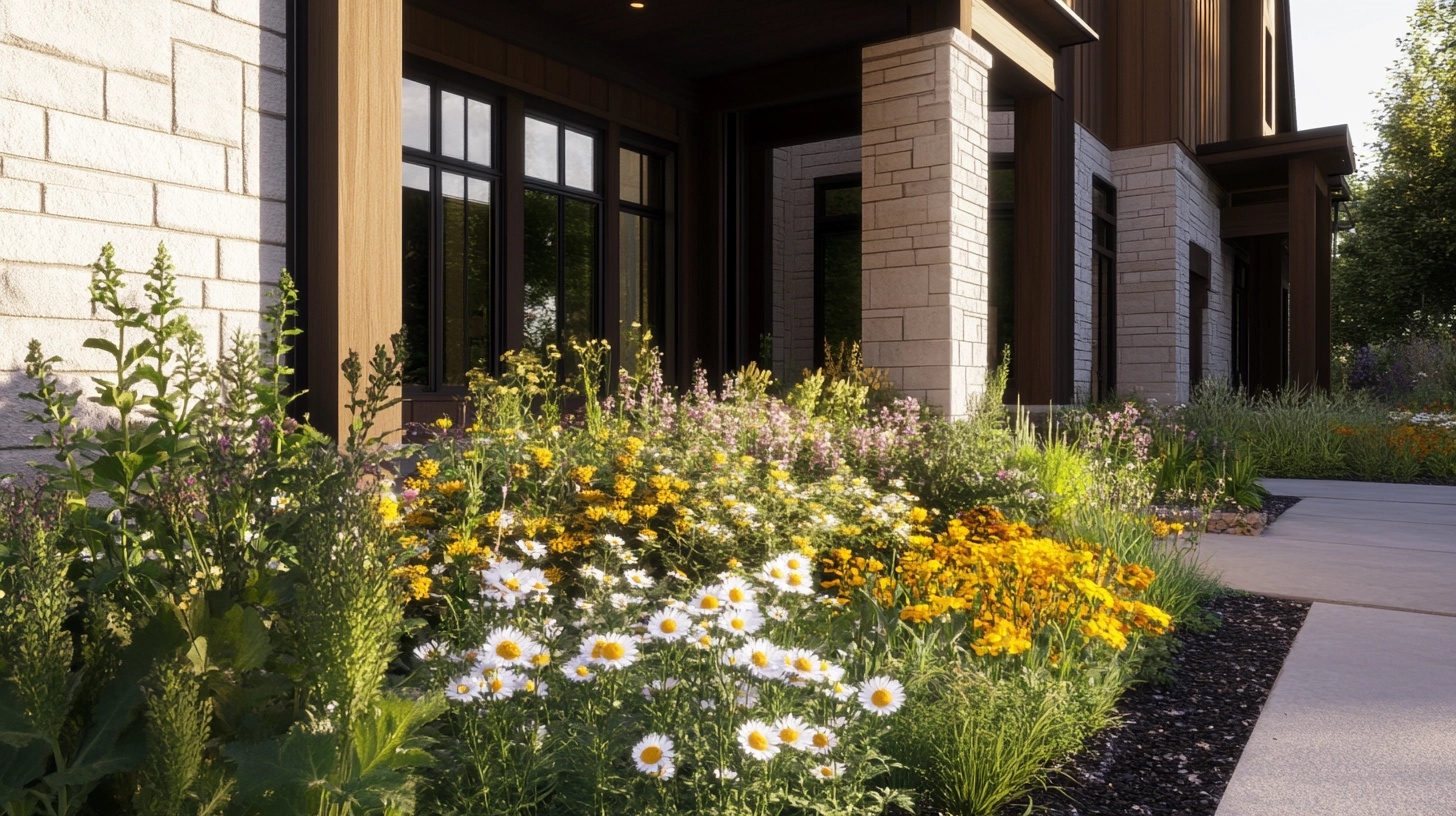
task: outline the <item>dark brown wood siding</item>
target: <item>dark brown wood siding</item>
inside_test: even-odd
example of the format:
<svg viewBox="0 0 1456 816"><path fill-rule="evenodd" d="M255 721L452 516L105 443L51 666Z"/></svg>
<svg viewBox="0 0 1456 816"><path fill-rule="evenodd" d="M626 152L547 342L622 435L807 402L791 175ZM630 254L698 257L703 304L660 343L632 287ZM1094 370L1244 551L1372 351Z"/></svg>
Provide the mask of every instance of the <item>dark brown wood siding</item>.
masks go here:
<svg viewBox="0 0 1456 816"><path fill-rule="evenodd" d="M649 134L675 141L681 138L683 112L676 106L639 90L509 43L487 33L446 20L422 9L407 5L404 9L404 47L406 52L593 114Z"/></svg>

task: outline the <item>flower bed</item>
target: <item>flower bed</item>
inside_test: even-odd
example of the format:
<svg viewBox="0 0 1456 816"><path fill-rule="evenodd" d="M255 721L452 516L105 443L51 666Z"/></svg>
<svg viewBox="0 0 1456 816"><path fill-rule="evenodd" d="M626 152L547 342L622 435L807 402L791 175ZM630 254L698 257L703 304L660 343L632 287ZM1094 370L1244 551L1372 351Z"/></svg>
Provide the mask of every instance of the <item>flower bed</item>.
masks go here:
<svg viewBox="0 0 1456 816"><path fill-rule="evenodd" d="M94 397L118 422L98 430L75 420L79 394L67 393L38 345L29 356L35 422L56 456L41 482L7 481L0 537L0 588L13 602L0 617L0 758L14 770L0 796L8 808L107 813L877 813L923 806L986 814L1044 784L1048 769L1103 725L1145 650L1214 588L1191 561L1177 531L1148 520L1155 464L1116 427L1044 440L985 406L966 422L945 423L906 399L870 401L874 375L854 369L781 388L752 366L712 389L703 375L682 395L665 386L650 342L607 390L600 342L573 347L569 389L561 360L507 354L499 377L472 375L472 426L419 428L408 446L381 446L374 425L398 379L398 346L344 362L354 420L343 448L287 416L292 289L286 278L262 348L240 337L217 367L209 366L180 312L165 252L152 267L145 306L129 306L108 249L92 292L118 332L92 343L117 361Z"/></svg>

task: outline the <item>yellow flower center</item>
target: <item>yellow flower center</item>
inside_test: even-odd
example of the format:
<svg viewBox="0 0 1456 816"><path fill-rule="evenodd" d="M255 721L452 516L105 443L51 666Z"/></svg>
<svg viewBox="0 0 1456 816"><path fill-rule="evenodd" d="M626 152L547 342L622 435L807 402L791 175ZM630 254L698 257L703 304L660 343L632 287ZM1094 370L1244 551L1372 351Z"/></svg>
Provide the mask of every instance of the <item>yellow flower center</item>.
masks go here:
<svg viewBox="0 0 1456 816"><path fill-rule="evenodd" d="M578 666L575 670L576 675L579 677L586 677L590 676L590 671L588 667L584 666Z"/></svg>
<svg viewBox="0 0 1456 816"><path fill-rule="evenodd" d="M761 733L756 731L749 734L747 741L749 747L755 750L760 751L766 750L769 744L767 738Z"/></svg>
<svg viewBox="0 0 1456 816"><path fill-rule="evenodd" d="M787 727L780 730L780 737L782 742L787 743L793 743L797 741L799 737L799 732L791 727Z"/></svg>
<svg viewBox="0 0 1456 816"><path fill-rule="evenodd" d="M751 661L757 668L765 668L769 663L769 658L766 652L760 651L754 651L751 657Z"/></svg>
<svg viewBox="0 0 1456 816"><path fill-rule="evenodd" d="M494 678L490 681L490 685L492 692L499 692L504 686L504 682L498 678Z"/></svg>
<svg viewBox="0 0 1456 816"><path fill-rule="evenodd" d="M625 654L625 649L622 644L615 642L600 643L601 657L607 660L614 661L621 660Z"/></svg>
<svg viewBox="0 0 1456 816"><path fill-rule="evenodd" d="M467 694L470 690L470 686L466 684L458 684L456 687L457 694Z"/></svg>
<svg viewBox="0 0 1456 816"><path fill-rule="evenodd" d="M533 657L531 660L532 665L541 666L549 665L551 661L551 655L547 652L541 652Z"/></svg>
<svg viewBox="0 0 1456 816"><path fill-rule="evenodd" d="M796 587L803 585L803 576L799 573L795 572L788 575L787 580L788 585Z"/></svg>
<svg viewBox="0 0 1456 816"><path fill-rule="evenodd" d="M731 587L727 593L730 601L734 603L743 603L746 599L746 594L741 588L735 587Z"/></svg>
<svg viewBox="0 0 1456 816"><path fill-rule="evenodd" d="M641 753L640 758L643 763L651 765L657 763L661 760L663 753L661 749L655 746L648 746Z"/></svg>
<svg viewBox="0 0 1456 816"><path fill-rule="evenodd" d="M826 734L820 733L816 733L812 738L812 744L819 749L825 749L829 747L829 740Z"/></svg>
<svg viewBox="0 0 1456 816"><path fill-rule="evenodd" d="M739 630L746 628L746 622L741 618L735 618L730 621L730 626L732 629Z"/></svg>
<svg viewBox="0 0 1456 816"><path fill-rule="evenodd" d="M707 635L703 635L698 641L702 646L707 647L712 645L712 641L711 636Z"/></svg>
<svg viewBox="0 0 1456 816"><path fill-rule="evenodd" d="M497 656L505 660L509 661L518 659L522 654L522 649L518 644L512 641L507 640L499 643L495 649Z"/></svg>
<svg viewBox="0 0 1456 816"><path fill-rule="evenodd" d="M659 628L662 633L669 634L676 633L678 626L677 621L671 618L667 618L660 622Z"/></svg>
<svg viewBox="0 0 1456 816"><path fill-rule="evenodd" d="M814 670L814 663L810 659L803 657L799 657L794 660L793 666L797 671L804 672L809 672Z"/></svg>
<svg viewBox="0 0 1456 816"><path fill-rule="evenodd" d="M802 562L796 558L792 558L785 562L788 567L792 570L796 570L800 569Z"/></svg>
<svg viewBox="0 0 1456 816"><path fill-rule="evenodd" d="M828 766L822 766L819 770L822 776L827 778L831 778L835 775L834 773L834 769Z"/></svg>
<svg viewBox="0 0 1456 816"><path fill-rule="evenodd" d="M719 607L719 601L715 596L707 595L701 599L699 606L703 609L715 609Z"/></svg>
<svg viewBox="0 0 1456 816"><path fill-rule="evenodd" d="M513 577L506 579L502 582L504 586L513 591L518 591L520 588L520 583L519 579Z"/></svg>
<svg viewBox="0 0 1456 816"><path fill-rule="evenodd" d="M884 708L890 706L894 701L894 696L889 690L881 688L874 691L870 698L871 703L878 708Z"/></svg>

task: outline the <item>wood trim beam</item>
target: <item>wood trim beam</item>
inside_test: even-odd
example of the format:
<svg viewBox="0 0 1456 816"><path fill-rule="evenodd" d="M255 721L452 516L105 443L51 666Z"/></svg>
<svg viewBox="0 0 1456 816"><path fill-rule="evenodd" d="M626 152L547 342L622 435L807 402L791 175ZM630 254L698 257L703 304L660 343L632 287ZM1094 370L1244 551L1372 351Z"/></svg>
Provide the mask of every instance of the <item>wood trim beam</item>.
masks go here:
<svg viewBox="0 0 1456 816"><path fill-rule="evenodd" d="M961 29L981 40L993 50L998 57L1013 63L1035 80L1053 92L1057 91L1056 52L1026 34L1015 22L986 0L962 0Z"/></svg>
<svg viewBox="0 0 1456 816"><path fill-rule="evenodd" d="M1228 239L1264 235L1284 234L1289 232L1289 212L1287 203L1278 202L1266 204L1255 204L1225 207L1221 211L1221 237Z"/></svg>
<svg viewBox="0 0 1456 816"><path fill-rule="evenodd" d="M401 142L402 0L313 0L308 4L306 73L309 120L305 162L309 191L307 263L303 272L308 276L309 389L306 401L314 426L337 437L348 432L347 389L339 364L351 350L366 360L401 327ZM402 416L398 405L377 418L376 430L398 430Z"/></svg>

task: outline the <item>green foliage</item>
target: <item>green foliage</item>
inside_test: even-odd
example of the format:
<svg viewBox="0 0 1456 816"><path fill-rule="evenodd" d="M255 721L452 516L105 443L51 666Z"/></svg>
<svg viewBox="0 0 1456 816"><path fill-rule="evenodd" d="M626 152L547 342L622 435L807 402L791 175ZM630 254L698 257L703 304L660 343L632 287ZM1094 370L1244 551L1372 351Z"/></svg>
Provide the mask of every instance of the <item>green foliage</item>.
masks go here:
<svg viewBox="0 0 1456 816"><path fill-rule="evenodd" d="M1094 678L1092 682L1075 683L1040 672L1027 671L996 679L963 672L949 673L924 686L925 694L907 707L904 727L893 734L889 748L937 809L967 816L995 816L1008 804L1047 788L1052 767L1079 749L1086 739L1110 723L1115 702L1123 686L1117 673Z"/></svg>
<svg viewBox="0 0 1456 816"><path fill-rule="evenodd" d="M1382 97L1376 125L1379 154L1376 165L1356 188L1355 230L1343 242L1334 277L1335 335L1339 341L1358 345L1419 331L1423 323L1447 321L1456 313L1456 278L1449 273L1456 264L1456 223L1449 215L1456 210L1456 3L1451 0L1420 0L1410 20L1410 34L1400 42L1404 53L1390 73L1390 87Z"/></svg>

